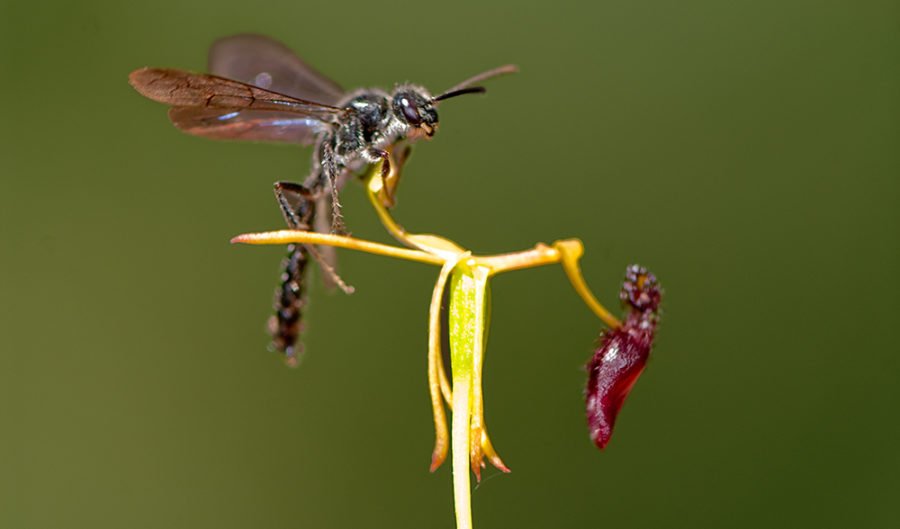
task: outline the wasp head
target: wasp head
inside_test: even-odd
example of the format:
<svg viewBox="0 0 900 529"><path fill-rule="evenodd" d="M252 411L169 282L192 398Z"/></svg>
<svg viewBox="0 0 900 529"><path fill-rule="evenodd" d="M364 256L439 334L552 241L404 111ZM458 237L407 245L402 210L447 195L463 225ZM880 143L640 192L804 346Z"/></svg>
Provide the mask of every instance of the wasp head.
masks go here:
<svg viewBox="0 0 900 529"><path fill-rule="evenodd" d="M423 89L411 86L401 86L394 91L392 102L393 112L401 122L408 124L410 128L409 135L414 136L420 133L429 138L433 136L439 122L434 99Z"/></svg>

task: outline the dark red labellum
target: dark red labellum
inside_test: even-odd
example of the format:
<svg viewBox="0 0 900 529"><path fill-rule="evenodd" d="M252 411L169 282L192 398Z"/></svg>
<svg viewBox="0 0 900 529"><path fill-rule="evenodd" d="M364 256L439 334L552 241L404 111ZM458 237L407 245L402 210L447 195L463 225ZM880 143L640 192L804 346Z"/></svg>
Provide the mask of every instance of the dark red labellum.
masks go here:
<svg viewBox="0 0 900 529"><path fill-rule="evenodd" d="M624 304L630 309L623 326L603 333L598 347L587 365L589 376L586 392L586 410L590 434L594 443L602 450L609 442L617 416L627 396L646 365L652 345L657 323L661 293L655 277L642 267L633 264L626 271L626 277L620 296Z"/></svg>
<svg viewBox="0 0 900 529"><path fill-rule="evenodd" d="M586 409L591 438L600 449L604 448L610 439L616 418L629 392L644 368L649 355L651 342L633 334L623 327L606 333L601 337L601 344L588 364L589 374L586 399Z"/></svg>

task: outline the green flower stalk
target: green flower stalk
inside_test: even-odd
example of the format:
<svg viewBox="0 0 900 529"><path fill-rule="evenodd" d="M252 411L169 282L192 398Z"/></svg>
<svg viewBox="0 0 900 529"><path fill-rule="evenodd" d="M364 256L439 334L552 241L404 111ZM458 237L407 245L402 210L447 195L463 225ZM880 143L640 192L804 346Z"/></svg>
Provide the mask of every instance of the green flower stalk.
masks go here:
<svg viewBox="0 0 900 529"><path fill-rule="evenodd" d="M435 431L435 440L431 460L431 471L437 470L451 452L455 511L458 529L472 528L470 493L470 469L479 479L486 460L503 472L510 472L497 453L489 437L485 419L482 377L489 312L489 281L495 275L503 272L553 264L561 264L573 287L586 304L612 332L622 328L622 323L599 303L587 286L578 264L583 252L582 242L576 239L559 240L549 245L541 243L528 250L500 255L476 256L452 241L436 235L407 233L392 217L389 210L394 201L396 175L389 174L382 178L380 165L374 165L364 177L369 199L386 230L407 248L403 248L339 235L297 230L284 230L240 235L231 240L236 243L261 244L306 244L334 246L440 266L429 309L428 379ZM441 346L442 324L445 320L449 326L451 371L449 379L443 365ZM441 303L444 293L449 290L448 314L442 314ZM452 421L448 430L445 404L452 411Z"/></svg>

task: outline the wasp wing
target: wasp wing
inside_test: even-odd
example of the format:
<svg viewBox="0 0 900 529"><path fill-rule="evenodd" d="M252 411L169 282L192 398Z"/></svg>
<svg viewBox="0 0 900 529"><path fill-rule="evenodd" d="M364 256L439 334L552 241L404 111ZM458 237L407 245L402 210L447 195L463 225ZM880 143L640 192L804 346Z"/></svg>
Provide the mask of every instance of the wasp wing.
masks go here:
<svg viewBox="0 0 900 529"><path fill-rule="evenodd" d="M213 74L288 95L329 105L336 105L346 92L336 83L313 68L302 60L290 49L280 42L262 35L248 34L241 34L222 38L214 42L210 48L208 59L208 69Z"/></svg>
<svg viewBox="0 0 900 529"><path fill-rule="evenodd" d="M213 75L188 72L183 70L163 68L144 68L132 72L129 77L129 81L136 90L146 97L171 106L203 107L240 110L247 109L269 111L281 111L294 113L318 119L327 122L333 121L335 117L343 113L343 109L294 97L264 89L241 82Z"/></svg>
<svg viewBox="0 0 900 529"><path fill-rule="evenodd" d="M170 118L177 127L191 134L216 138L270 141L293 141L306 144L311 143L316 135L336 120L344 111L339 108L297 98L217 76L163 68L144 68L131 73L129 81L138 92L151 99L175 107L170 112Z"/></svg>
<svg viewBox="0 0 900 529"><path fill-rule="evenodd" d="M306 145L312 145L320 134L328 129L328 125L317 119L287 112L244 110L240 111L214 108L188 107L174 107L169 110L169 118L176 127L189 134L215 139L278 142Z"/></svg>

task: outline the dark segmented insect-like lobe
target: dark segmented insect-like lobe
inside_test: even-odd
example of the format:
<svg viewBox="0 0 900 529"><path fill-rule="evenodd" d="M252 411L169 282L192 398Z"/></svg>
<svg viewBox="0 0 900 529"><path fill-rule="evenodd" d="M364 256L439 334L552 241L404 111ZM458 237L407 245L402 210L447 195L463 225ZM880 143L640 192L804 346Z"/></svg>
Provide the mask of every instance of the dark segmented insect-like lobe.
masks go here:
<svg viewBox="0 0 900 529"><path fill-rule="evenodd" d="M655 277L644 268L637 265L628 266L620 297L629 310L622 327L602 333L597 349L587 364L589 375L586 391L586 411L591 439L602 450L607 444L611 437L616 418L627 396L645 367L652 346L658 320L661 292Z"/></svg>
<svg viewBox="0 0 900 529"><path fill-rule="evenodd" d="M657 319L661 297L661 290L655 276L644 267L635 264L627 267L625 278L620 294L620 300L634 312L638 313L643 317Z"/></svg>
<svg viewBox="0 0 900 529"><path fill-rule="evenodd" d="M282 263L282 272L280 284L275 292L274 307L274 313L270 318L268 324L269 330L272 340L270 347L273 351L283 353L287 364L292 367L296 366L299 361L299 356L302 352L302 345L297 341L301 330L301 323L302 311L305 305L304 272L309 260L308 250L302 245L290 244L288 248L288 254Z"/></svg>

